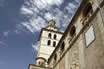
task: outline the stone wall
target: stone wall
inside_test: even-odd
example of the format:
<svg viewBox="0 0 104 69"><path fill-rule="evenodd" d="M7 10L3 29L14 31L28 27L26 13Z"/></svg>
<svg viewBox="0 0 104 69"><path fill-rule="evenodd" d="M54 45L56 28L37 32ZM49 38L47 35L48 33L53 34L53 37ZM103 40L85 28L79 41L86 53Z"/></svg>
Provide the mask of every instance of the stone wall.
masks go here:
<svg viewBox="0 0 104 69"><path fill-rule="evenodd" d="M85 59L84 57L85 65L85 69L104 69L104 29L103 24L101 18L100 12L98 12L95 16L93 20L91 20L90 24L83 33L83 40L84 42L85 40L85 34L92 24L94 27L95 40L90 44L88 48L86 48L86 47L85 41L84 43L84 55Z"/></svg>
<svg viewBox="0 0 104 69"><path fill-rule="evenodd" d="M65 31L65 35L61 38L63 39L58 43L60 43L58 48L55 50L53 54L58 53L56 54L60 54L59 52L60 52L60 48L63 42L65 43L65 47L64 52L59 55L58 56L58 60L57 58L56 64L53 65L53 68L56 69L104 69L104 25L102 17L103 19L104 17L104 13L100 13L102 12L100 11L104 12L104 7L101 8L101 11L99 9L97 5L97 4L96 0L92 0L88 1L91 2L92 6L93 12L88 18L87 16L87 21L83 20L83 10L85 8L85 4L84 3L85 3L87 2L83 2L83 5L81 6L84 6L79 8L83 8L79 10L75 13L80 13L78 14L74 17L74 19L70 25L69 23L69 25L66 32ZM71 38L70 33L71 26L72 26L75 25L76 29L76 33L73 38L72 36ZM104 1L102 0L100 1L98 2L100 3L102 1ZM50 64L52 61L51 59ZM53 57L52 58L53 60Z"/></svg>

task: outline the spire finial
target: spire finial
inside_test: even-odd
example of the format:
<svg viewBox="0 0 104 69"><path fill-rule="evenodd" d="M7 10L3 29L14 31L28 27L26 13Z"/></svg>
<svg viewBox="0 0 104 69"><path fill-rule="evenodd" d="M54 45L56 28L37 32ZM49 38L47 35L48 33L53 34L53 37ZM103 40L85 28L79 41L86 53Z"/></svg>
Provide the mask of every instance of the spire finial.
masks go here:
<svg viewBox="0 0 104 69"><path fill-rule="evenodd" d="M57 31L57 28L55 24L56 24L56 23L53 18L47 23L49 24L45 27L48 29Z"/></svg>

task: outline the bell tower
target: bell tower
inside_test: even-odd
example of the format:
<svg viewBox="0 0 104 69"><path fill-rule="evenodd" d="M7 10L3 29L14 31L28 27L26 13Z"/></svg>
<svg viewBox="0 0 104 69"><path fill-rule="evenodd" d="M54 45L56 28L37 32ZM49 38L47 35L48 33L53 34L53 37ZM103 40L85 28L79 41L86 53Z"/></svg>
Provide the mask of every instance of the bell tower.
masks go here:
<svg viewBox="0 0 104 69"><path fill-rule="evenodd" d="M39 39L39 43L38 52L36 60L36 64L38 65L42 65L45 66L47 62L48 59L54 50L57 45L59 41L62 36L63 33L59 32L55 24L57 23L53 20L50 20L48 24L45 28L42 28Z"/></svg>

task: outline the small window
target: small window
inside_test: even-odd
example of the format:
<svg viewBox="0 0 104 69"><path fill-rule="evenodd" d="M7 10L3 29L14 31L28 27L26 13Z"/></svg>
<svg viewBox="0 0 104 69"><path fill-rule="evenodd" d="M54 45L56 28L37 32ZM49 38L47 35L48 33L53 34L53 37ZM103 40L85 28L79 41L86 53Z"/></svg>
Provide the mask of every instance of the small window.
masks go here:
<svg viewBox="0 0 104 69"><path fill-rule="evenodd" d="M56 46L56 42L54 40L53 45L54 48Z"/></svg>
<svg viewBox="0 0 104 69"><path fill-rule="evenodd" d="M76 31L76 30L75 26L72 26L70 31L70 35L73 36L75 35Z"/></svg>
<svg viewBox="0 0 104 69"><path fill-rule="evenodd" d="M51 33L50 34L49 32L48 37L51 38Z"/></svg>
<svg viewBox="0 0 104 69"><path fill-rule="evenodd" d="M89 12L91 15L93 11L91 3L88 3L84 9L83 13L84 17L89 16Z"/></svg>
<svg viewBox="0 0 104 69"><path fill-rule="evenodd" d="M49 39L47 45L50 45L51 43L51 41Z"/></svg>
<svg viewBox="0 0 104 69"><path fill-rule="evenodd" d="M54 35L54 39L58 38L57 37L55 33Z"/></svg>
<svg viewBox="0 0 104 69"><path fill-rule="evenodd" d="M39 62L39 66L41 63L42 62Z"/></svg>
<svg viewBox="0 0 104 69"><path fill-rule="evenodd" d="M61 46L61 52L63 52L65 47L65 43L63 42Z"/></svg>

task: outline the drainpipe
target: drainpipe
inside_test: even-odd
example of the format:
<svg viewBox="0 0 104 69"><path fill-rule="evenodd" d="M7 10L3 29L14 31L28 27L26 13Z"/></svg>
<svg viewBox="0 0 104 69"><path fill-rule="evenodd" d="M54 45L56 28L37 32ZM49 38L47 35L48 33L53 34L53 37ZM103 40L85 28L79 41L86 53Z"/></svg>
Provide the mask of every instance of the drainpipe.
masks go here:
<svg viewBox="0 0 104 69"><path fill-rule="evenodd" d="M102 21L104 27L104 20L102 14L101 8L98 3L98 0L96 0L97 7L99 8Z"/></svg>

